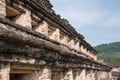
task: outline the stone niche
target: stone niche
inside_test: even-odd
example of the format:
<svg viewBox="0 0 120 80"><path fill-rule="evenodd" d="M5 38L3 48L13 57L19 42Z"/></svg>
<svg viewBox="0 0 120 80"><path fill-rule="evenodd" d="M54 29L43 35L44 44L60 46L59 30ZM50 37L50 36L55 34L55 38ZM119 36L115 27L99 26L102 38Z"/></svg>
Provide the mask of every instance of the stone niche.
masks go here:
<svg viewBox="0 0 120 80"><path fill-rule="evenodd" d="M7 18L10 18L8 19L13 20L16 16L21 14L22 13L18 10L17 10L14 8L10 6L6 6L6 14Z"/></svg>
<svg viewBox="0 0 120 80"><path fill-rule="evenodd" d="M60 33L60 42L63 44L68 45L68 36L61 32Z"/></svg>
<svg viewBox="0 0 120 80"><path fill-rule="evenodd" d="M45 21L41 22L43 23L38 24L38 26L34 29L35 31L45 35L48 36L48 23Z"/></svg>
<svg viewBox="0 0 120 80"><path fill-rule="evenodd" d="M0 13L2 11L2 15L6 15L6 17L15 23L22 26L28 28L28 29L31 29L32 28L31 11L23 7L23 6L14 4L12 7L11 6L9 6L10 4L6 2L7 6L5 6L5 3L3 2L3 0L2 1L0 1L0 4L2 2L3 5L2 8L0 8ZM6 7L6 9L4 7ZM0 7L1 7L1 4ZM2 9L2 10L1 9ZM4 12L4 13L3 13ZM1 14L1 13L0 14Z"/></svg>
<svg viewBox="0 0 120 80"><path fill-rule="evenodd" d="M42 23L42 22L41 18L37 16L33 13L31 14L32 24L32 30L35 30L39 28L39 25L43 24Z"/></svg>
<svg viewBox="0 0 120 80"><path fill-rule="evenodd" d="M75 47L74 48L79 51L79 41L75 41L74 45L75 43Z"/></svg>
<svg viewBox="0 0 120 80"><path fill-rule="evenodd" d="M74 40L73 39L69 39L68 44L68 45L70 48L74 48L75 46Z"/></svg>
<svg viewBox="0 0 120 80"><path fill-rule="evenodd" d="M32 28L32 24L30 23L32 23L31 16L31 11L29 11L29 10L24 8L25 12L26 13L23 13L14 18L14 20L13 20L15 23L27 28L30 29Z"/></svg>
<svg viewBox="0 0 120 80"><path fill-rule="evenodd" d="M52 26L49 26L48 31L49 38L55 40L56 41L60 41L60 30L59 29Z"/></svg>
<svg viewBox="0 0 120 80"><path fill-rule="evenodd" d="M84 52L84 46L82 44L80 47L80 50L83 54Z"/></svg>
<svg viewBox="0 0 120 80"><path fill-rule="evenodd" d="M13 72L13 68L10 74L10 80L51 80L51 68L48 66L42 66L41 65L40 70L27 70L30 68L26 69L23 70L23 69L16 70L16 68ZM23 65L23 67L24 67L24 66ZM2 78L2 80L3 80L3 79ZM9 79L8 78L8 80L9 80Z"/></svg>
<svg viewBox="0 0 120 80"><path fill-rule="evenodd" d="M52 80L61 80L63 77L62 72L60 71L53 71L52 74Z"/></svg>

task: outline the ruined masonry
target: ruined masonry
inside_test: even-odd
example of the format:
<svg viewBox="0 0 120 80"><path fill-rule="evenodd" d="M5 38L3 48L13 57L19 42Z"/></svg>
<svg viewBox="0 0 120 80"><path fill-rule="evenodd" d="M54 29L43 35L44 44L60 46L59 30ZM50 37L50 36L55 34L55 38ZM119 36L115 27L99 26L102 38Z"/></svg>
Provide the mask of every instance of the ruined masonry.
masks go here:
<svg viewBox="0 0 120 80"><path fill-rule="evenodd" d="M110 78L110 71L112 68L104 64L97 62L97 53L98 53L90 44L85 41L83 36L80 34L76 32L76 31L69 23L66 19L61 19L59 15L54 12L54 10L52 10L52 6L48 0L0 0L0 80L109 80Z"/></svg>

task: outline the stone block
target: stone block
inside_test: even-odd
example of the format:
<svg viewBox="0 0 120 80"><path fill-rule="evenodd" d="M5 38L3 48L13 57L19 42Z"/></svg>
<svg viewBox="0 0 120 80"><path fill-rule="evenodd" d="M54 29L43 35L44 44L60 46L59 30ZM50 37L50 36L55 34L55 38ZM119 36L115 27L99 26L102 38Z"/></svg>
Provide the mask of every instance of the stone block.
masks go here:
<svg viewBox="0 0 120 80"><path fill-rule="evenodd" d="M73 74L72 69L68 69L70 70L65 71L64 79L62 80L73 80Z"/></svg>
<svg viewBox="0 0 120 80"><path fill-rule="evenodd" d="M42 23L38 25L38 26L35 30L35 31L45 35L48 36L48 23L45 21L42 22Z"/></svg>
<svg viewBox="0 0 120 80"><path fill-rule="evenodd" d="M74 48L79 51L79 42L77 42L76 44L75 42L75 47Z"/></svg>
<svg viewBox="0 0 120 80"><path fill-rule="evenodd" d="M7 17L13 17L21 14L20 13L20 12L12 7L8 6L6 8L6 13Z"/></svg>
<svg viewBox="0 0 120 80"><path fill-rule="evenodd" d="M47 66L44 66L42 69L40 77L39 75L39 80L51 80L51 75L52 71L51 73L51 68Z"/></svg>
<svg viewBox="0 0 120 80"><path fill-rule="evenodd" d="M5 0L0 0L0 16L1 18L5 18L6 16L6 7Z"/></svg>
<svg viewBox="0 0 120 80"><path fill-rule="evenodd" d="M14 20L15 23L27 28L30 29L32 28L32 24L30 23L32 23L31 16L31 12L29 10L25 9L26 12L21 14L22 15L18 15Z"/></svg>
<svg viewBox="0 0 120 80"><path fill-rule="evenodd" d="M9 80L9 76L10 68L10 64L4 63L0 63L0 80Z"/></svg>
<svg viewBox="0 0 120 80"><path fill-rule="evenodd" d="M84 52L84 46L82 44L80 47L80 50L83 54Z"/></svg>
<svg viewBox="0 0 120 80"><path fill-rule="evenodd" d="M70 44L68 46L72 48L76 47L75 46L74 41L75 40L71 39L68 44Z"/></svg>
<svg viewBox="0 0 120 80"><path fill-rule="evenodd" d="M78 69L74 74L77 76L73 76L76 78L73 80L81 80L80 77L80 71Z"/></svg>
<svg viewBox="0 0 120 80"><path fill-rule="evenodd" d="M44 68L40 68L42 69L40 70L35 71L30 74L26 74L21 76L19 79L20 80L51 80L51 68L46 66L42 67Z"/></svg>
<svg viewBox="0 0 120 80"><path fill-rule="evenodd" d="M80 80L86 80L86 70L84 68L81 72L80 76Z"/></svg>
<svg viewBox="0 0 120 80"><path fill-rule="evenodd" d="M66 45L68 45L68 36L67 35L63 35L63 38L59 41L62 43Z"/></svg>
<svg viewBox="0 0 120 80"><path fill-rule="evenodd" d="M57 41L60 41L60 31L57 27L54 32L53 30L52 36L51 34L50 38Z"/></svg>

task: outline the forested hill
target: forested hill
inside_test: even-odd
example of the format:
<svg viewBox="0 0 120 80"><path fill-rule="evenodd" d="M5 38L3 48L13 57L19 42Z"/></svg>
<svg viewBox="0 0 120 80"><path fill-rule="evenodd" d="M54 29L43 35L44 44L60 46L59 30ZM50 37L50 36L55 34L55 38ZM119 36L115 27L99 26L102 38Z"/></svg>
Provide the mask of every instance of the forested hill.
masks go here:
<svg viewBox="0 0 120 80"><path fill-rule="evenodd" d="M107 44L103 44L96 46L95 45L95 49L100 52L98 55L98 59L104 59L107 63L114 62L118 62L119 61L120 63L120 42L115 42Z"/></svg>

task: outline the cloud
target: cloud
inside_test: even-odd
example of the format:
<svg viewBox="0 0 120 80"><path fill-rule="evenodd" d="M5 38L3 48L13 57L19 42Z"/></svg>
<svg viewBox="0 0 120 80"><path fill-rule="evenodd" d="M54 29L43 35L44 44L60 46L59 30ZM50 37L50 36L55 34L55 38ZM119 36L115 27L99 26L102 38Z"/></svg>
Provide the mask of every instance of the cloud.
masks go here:
<svg viewBox="0 0 120 80"><path fill-rule="evenodd" d="M77 1L71 0L51 0L55 5L55 1L57 3L54 8L55 8L56 12L60 14L63 18L67 18L70 22L70 23L76 27L77 25L77 28L79 24L79 27L83 27L87 25L92 26L98 25L104 27L111 27L120 25L120 12L116 11L110 11L112 10L108 8L110 7L114 9L115 6L116 10L118 6L114 4L114 6L113 3L117 3L117 1L114 1L110 0L110 3L109 4L105 4L106 0L104 3L104 1L90 0L92 1L88 0L75 0ZM113 6L109 5L112 4ZM57 4L57 9L56 7Z"/></svg>
<svg viewBox="0 0 120 80"><path fill-rule="evenodd" d="M51 0L54 4L54 8L53 8L56 12L62 16L62 18L66 18L70 23L71 24L77 29L77 31L85 36L86 40L94 45L102 43L111 42L117 40L115 41L119 41L120 39L120 37L118 37L120 34L120 10L120 6L119 4L120 0L110 0L108 3L108 0Z"/></svg>
<svg viewBox="0 0 120 80"><path fill-rule="evenodd" d="M85 25L90 25L88 26L94 25L100 22L101 19L102 21L102 17L103 19L106 14L106 12L102 11L84 11L74 10L76 9L72 10L71 9L69 10L64 10L62 14L65 15L62 17L65 17L71 21L73 24L73 22L78 25L84 26Z"/></svg>
<svg viewBox="0 0 120 80"><path fill-rule="evenodd" d="M99 8L101 7L97 7L96 0L90 0L92 1L86 0L77 0L75 4L72 4L76 1L72 0L67 1L69 0L62 1L64 0L58 0L57 2L60 4L56 6L58 6L57 8L55 7L53 8L57 11L55 12L58 13L64 18L68 19L72 25L75 25L73 26L78 27L77 25L79 25L79 27L83 27L85 26L83 25L88 25L90 26L95 25L101 21L99 20L102 20L106 14L106 11L103 11ZM66 4L68 3L68 5L64 5Z"/></svg>
<svg viewBox="0 0 120 80"><path fill-rule="evenodd" d="M104 23L103 22L103 26L108 27L116 27L120 26L120 12L117 12L109 16L108 17Z"/></svg>

